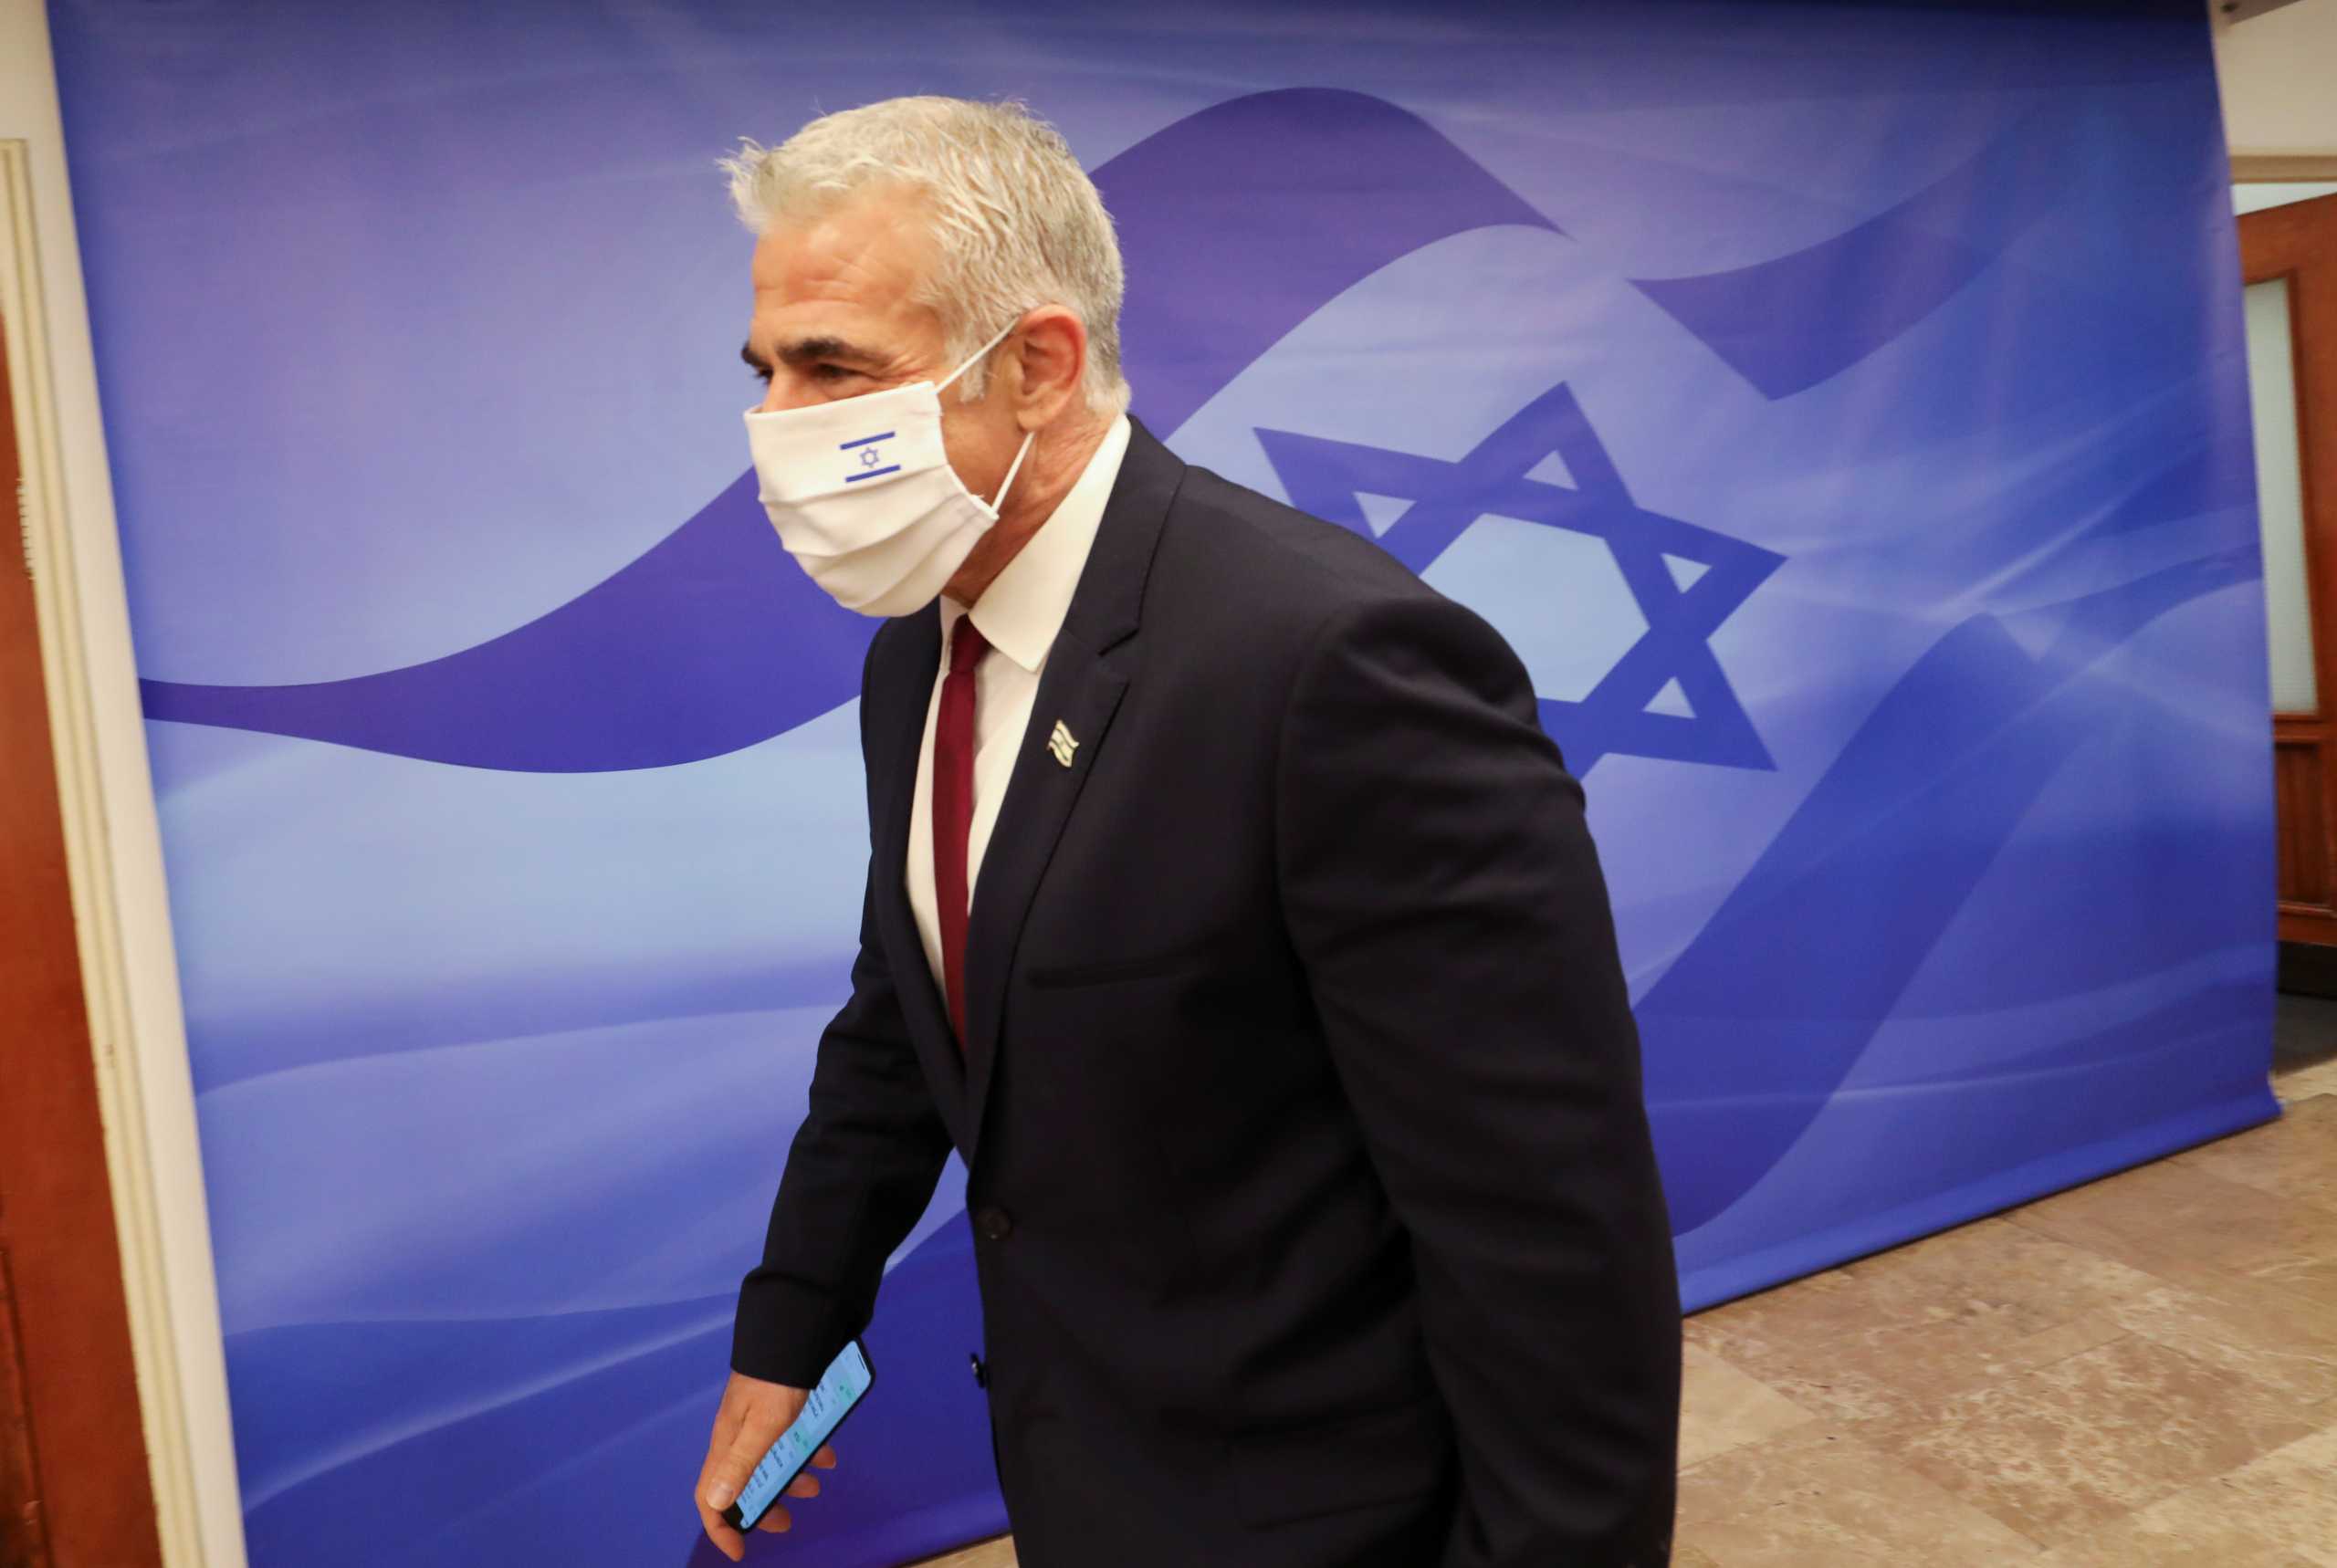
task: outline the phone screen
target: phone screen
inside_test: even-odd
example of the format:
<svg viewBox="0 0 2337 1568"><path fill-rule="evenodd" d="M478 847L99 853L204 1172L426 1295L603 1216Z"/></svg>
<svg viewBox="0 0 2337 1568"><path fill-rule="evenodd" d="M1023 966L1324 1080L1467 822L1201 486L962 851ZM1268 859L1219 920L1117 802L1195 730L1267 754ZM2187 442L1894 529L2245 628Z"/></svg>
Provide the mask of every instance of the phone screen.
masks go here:
<svg viewBox="0 0 2337 1568"><path fill-rule="evenodd" d="M874 1375L862 1347L856 1340L837 1355L812 1387L800 1414L760 1459L735 1503L726 1512L738 1529L750 1529L868 1390Z"/></svg>

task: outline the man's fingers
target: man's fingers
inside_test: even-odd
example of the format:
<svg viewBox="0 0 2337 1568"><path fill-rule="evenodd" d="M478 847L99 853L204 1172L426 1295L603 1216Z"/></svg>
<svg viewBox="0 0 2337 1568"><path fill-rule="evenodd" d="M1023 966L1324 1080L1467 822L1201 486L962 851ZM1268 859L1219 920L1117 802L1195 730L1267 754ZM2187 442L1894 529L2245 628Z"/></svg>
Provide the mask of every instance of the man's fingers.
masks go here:
<svg viewBox="0 0 2337 1568"><path fill-rule="evenodd" d="M741 1481L733 1485L730 1495L713 1501L716 1484L726 1476L728 1457L737 1446L743 1422L739 1414L727 1399L717 1413L695 1500L702 1509L710 1506L717 1514L730 1501Z"/></svg>
<svg viewBox="0 0 2337 1568"><path fill-rule="evenodd" d="M708 1474L709 1486L703 1500L718 1512L737 1500L753 1471L783 1428L779 1423L749 1422L741 1424L726 1454L711 1462Z"/></svg>
<svg viewBox="0 0 2337 1568"><path fill-rule="evenodd" d="M742 1413L730 1399L726 1398L718 1406L711 1429L707 1461L709 1468L720 1455L727 1451L735 1440L743 1419Z"/></svg>
<svg viewBox="0 0 2337 1568"><path fill-rule="evenodd" d="M815 1453L811 1461L812 1466L822 1469L835 1469L838 1462L837 1457L832 1446L823 1444Z"/></svg>
<svg viewBox="0 0 2337 1568"><path fill-rule="evenodd" d="M742 1561L744 1554L743 1536L722 1519L718 1511L707 1508L702 1493L696 1500L702 1525L708 1537L724 1555L733 1562Z"/></svg>
<svg viewBox="0 0 2337 1568"><path fill-rule="evenodd" d="M818 1479L807 1472L798 1474L786 1489L786 1495L798 1498L811 1498L819 1495L821 1488Z"/></svg>
<svg viewBox="0 0 2337 1568"><path fill-rule="evenodd" d="M745 1535L722 1516L734 1504L775 1440L801 1411L806 1396L805 1390L753 1379L733 1371L714 1420L707 1453L692 1497L707 1535L729 1562L744 1561ZM787 1531L792 1522L785 1508L773 1506L756 1521L758 1528L775 1532Z"/></svg>
<svg viewBox="0 0 2337 1568"><path fill-rule="evenodd" d="M708 1502L716 1489L714 1478L718 1457L710 1451L693 1493L693 1501L706 1533L724 1555L733 1562L742 1561L744 1553L743 1535L721 1518L721 1509Z"/></svg>

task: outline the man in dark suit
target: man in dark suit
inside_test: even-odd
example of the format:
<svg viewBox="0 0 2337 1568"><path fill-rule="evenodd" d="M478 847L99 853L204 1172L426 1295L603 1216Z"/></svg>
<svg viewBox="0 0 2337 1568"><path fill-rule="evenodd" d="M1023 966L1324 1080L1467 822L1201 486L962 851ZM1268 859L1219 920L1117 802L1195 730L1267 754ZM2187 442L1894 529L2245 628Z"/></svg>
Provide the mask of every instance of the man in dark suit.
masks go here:
<svg viewBox="0 0 2337 1568"><path fill-rule="evenodd" d="M1540 727L1526 673L1501 637L1365 540L1181 462L1127 415L1116 340L1121 279L1108 217L1059 137L1013 107L911 99L834 115L731 162L739 209L759 234L749 356L770 385L749 425L774 524L809 571L846 602L892 614L869 648L860 708L873 850L852 996L827 1031L758 1266L741 1286L732 1368L696 1498L710 1535L734 1558L743 1543L718 1517L832 1356L869 1321L885 1260L921 1213L953 1146L966 1161L998 1470L1024 1568L1644 1568L1670 1561L1681 1324L1668 1228L1641 1099L1638 1045L1581 791ZM938 415L948 462L890 497L799 479L867 413L889 438L969 355Z"/></svg>

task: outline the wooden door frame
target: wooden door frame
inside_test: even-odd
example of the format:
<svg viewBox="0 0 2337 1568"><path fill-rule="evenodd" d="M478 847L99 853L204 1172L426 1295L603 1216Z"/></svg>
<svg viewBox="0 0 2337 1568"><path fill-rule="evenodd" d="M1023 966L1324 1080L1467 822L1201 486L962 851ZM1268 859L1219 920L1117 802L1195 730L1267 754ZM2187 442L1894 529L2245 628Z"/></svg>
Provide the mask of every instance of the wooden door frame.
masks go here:
<svg viewBox="0 0 2337 1568"><path fill-rule="evenodd" d="M92 1556L75 1521L98 1516L64 1506L75 1481L45 1458L40 1481L58 1505L45 1521L57 1568L112 1568L142 1516L168 1568L244 1568L246 1561L193 1090L152 790L44 8L38 0L0 0L0 316L6 319L18 455L25 470L22 539L30 562L55 795L85 1012L80 1092L95 1093L102 1133L103 1189L111 1215L79 1220L68 1240L83 1262L102 1259L117 1281L136 1393L126 1411L114 1392L102 1399L110 1442L144 1458L102 1501L108 1535ZM85 1395L71 1359L54 1374L36 1368L30 1381L47 1451L48 1405ZM27 1362L46 1356L48 1333L25 1322ZM16 537L0 545L0 570L22 573ZM37 1215L12 1215L12 1230L47 1224Z"/></svg>
<svg viewBox="0 0 2337 1568"><path fill-rule="evenodd" d="M2257 152L2235 150L2229 156L2234 184L2257 183L2311 183L2337 179L2337 152Z"/></svg>
<svg viewBox="0 0 2337 1568"><path fill-rule="evenodd" d="M2330 419L2337 416L2337 256L2312 249L2310 231L2337 214L2337 194L2243 214L2238 220L2243 281L2248 285L2287 278L2300 450L2306 580L2319 708L2312 714L2276 713L2272 716L2274 751L2312 750L2320 759L2315 780L2321 867L2337 878L2337 438L2328 434ZM2283 899L2279 905L2279 939L2337 946L2337 906Z"/></svg>
<svg viewBox="0 0 2337 1568"><path fill-rule="evenodd" d="M0 1017L5 1017L5 1079L0 1079L0 1445L7 1449L0 1549L36 1568L161 1568L140 1402L68 874L27 533L0 542ZM0 493L14 501L21 481L5 319L0 317Z"/></svg>

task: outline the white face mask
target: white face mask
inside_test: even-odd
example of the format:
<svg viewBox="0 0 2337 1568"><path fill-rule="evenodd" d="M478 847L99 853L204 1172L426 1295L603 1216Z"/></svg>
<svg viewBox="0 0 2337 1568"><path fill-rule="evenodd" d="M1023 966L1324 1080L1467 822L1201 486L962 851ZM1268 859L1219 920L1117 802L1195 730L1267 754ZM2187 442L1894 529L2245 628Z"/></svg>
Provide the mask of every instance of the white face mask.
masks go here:
<svg viewBox="0 0 2337 1568"><path fill-rule="evenodd" d="M899 616L920 610L935 599L990 527L1035 434L1028 432L995 501L985 503L967 489L948 461L942 436L939 392L1013 331L1011 323L938 386L929 381L801 408L744 414L761 501L783 544L817 584L847 609L872 616Z"/></svg>

